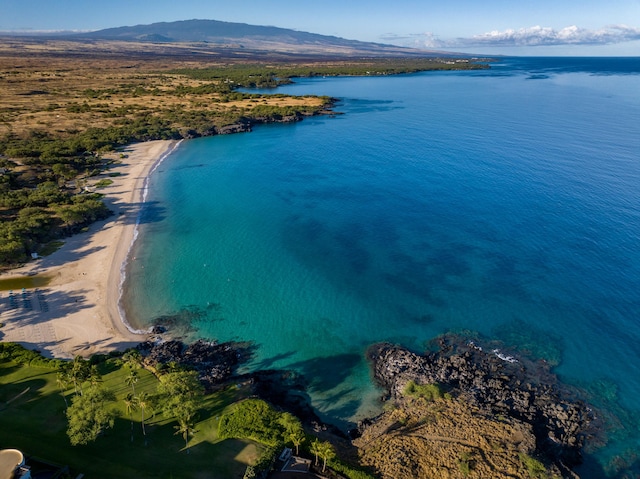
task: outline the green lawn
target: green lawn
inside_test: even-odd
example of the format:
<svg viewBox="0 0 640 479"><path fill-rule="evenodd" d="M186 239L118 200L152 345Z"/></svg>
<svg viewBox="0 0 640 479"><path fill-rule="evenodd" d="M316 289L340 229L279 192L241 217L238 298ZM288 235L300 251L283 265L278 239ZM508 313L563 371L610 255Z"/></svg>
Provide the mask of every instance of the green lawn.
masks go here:
<svg viewBox="0 0 640 479"><path fill-rule="evenodd" d="M71 466L72 477L83 472L86 478L123 478L127 477L146 478L242 478L247 464L252 463L260 453L259 446L249 441L231 440L220 441L217 434L217 418L225 408L243 396L243 391L233 388L206 397L205 406L200 412L200 420L196 425L196 434L189 442L189 453L185 450L183 437L174 433L175 422L158 414L145 420L148 444L144 445L139 410L134 413L134 441L131 443L131 423L122 400L132 389L124 384L128 370L106 363L100 366L104 386L114 392L118 400L108 405L117 411L116 425L94 443L84 446L71 446L66 434L65 402L57 386L55 370L17 365L10 362L0 362L0 448L18 448L28 455ZM139 380L135 385L136 393L143 391L154 394L157 383L156 378L146 370L139 370ZM74 393L72 388L65 392L69 402Z"/></svg>

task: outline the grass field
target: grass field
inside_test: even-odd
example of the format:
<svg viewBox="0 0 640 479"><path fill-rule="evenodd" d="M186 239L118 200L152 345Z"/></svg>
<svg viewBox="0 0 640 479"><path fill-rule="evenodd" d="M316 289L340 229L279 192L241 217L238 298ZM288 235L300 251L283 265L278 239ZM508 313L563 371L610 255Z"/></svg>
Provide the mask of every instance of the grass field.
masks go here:
<svg viewBox="0 0 640 479"><path fill-rule="evenodd" d="M260 450L258 445L247 441L231 440L219 440L217 433L217 417L231 404L244 395L242 390L235 387L207 396L196 427L195 436L189 440L188 454L182 436L175 434L174 421L158 414L145 420L148 443L145 447L140 420L140 411L134 412L134 441L131 443L131 423L122 400L132 389L125 385L126 368L106 363L100 366L104 387L115 393L117 401L108 404L118 412L114 427L94 443L84 446L71 446L66 434L65 403L56 382L56 372L50 369L18 365L12 362L0 362L0 448L19 448L27 457L34 456L71 467L72 477L84 472L86 478L191 478L195 479L220 478L242 478L247 465L258 457ZM139 370L140 379L135 385L136 393L143 391L153 394L158 380L146 370ZM69 402L74 393L72 387L65 393Z"/></svg>

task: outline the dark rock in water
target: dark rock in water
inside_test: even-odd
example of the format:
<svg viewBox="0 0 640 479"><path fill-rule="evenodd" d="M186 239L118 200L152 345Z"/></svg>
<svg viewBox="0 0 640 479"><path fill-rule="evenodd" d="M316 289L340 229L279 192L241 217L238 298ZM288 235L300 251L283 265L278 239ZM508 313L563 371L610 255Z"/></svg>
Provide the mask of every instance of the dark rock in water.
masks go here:
<svg viewBox="0 0 640 479"><path fill-rule="evenodd" d="M231 342L223 343L201 340L188 345L177 339L157 342L147 341L138 345L137 349L141 352L145 364L157 369L165 368L174 365L198 371L200 381L208 391L230 383L250 383L253 394L297 416L306 424L322 424L323 431L330 431L339 436L344 436L337 428L323 424L314 411L306 389L308 385L306 380L299 374L292 371L282 370L264 370L240 375L236 374L238 367L249 359L253 353L252 344Z"/></svg>
<svg viewBox="0 0 640 479"><path fill-rule="evenodd" d="M244 343L221 343L199 340L189 345L177 340L171 340L157 343L149 342L141 343L138 347L144 358L145 363L155 368L162 367L172 363L179 366L198 371L200 380L205 387L210 390L215 386L231 378L237 368L250 354L250 347Z"/></svg>
<svg viewBox="0 0 640 479"><path fill-rule="evenodd" d="M151 334L157 335L166 333L167 329L163 326L157 325L151 329Z"/></svg>
<svg viewBox="0 0 640 479"><path fill-rule="evenodd" d="M498 350L479 346L458 336L446 336L439 339L439 350L421 355L416 354L401 347L385 343L372 346L368 352L376 380L394 397L402 397L405 388L410 381L422 384L439 383L475 406L496 416L509 416L532 425L536 437L537 449L565 471L581 463L582 457L581 452L587 438L596 433L595 417L590 407L579 399L573 399L574 394L560 383L544 362L533 362L524 358L511 356Z"/></svg>
<svg viewBox="0 0 640 479"><path fill-rule="evenodd" d="M235 133L248 132L252 131L251 122L247 121L239 121L238 123L217 127L214 128L214 133L220 135L231 134Z"/></svg>

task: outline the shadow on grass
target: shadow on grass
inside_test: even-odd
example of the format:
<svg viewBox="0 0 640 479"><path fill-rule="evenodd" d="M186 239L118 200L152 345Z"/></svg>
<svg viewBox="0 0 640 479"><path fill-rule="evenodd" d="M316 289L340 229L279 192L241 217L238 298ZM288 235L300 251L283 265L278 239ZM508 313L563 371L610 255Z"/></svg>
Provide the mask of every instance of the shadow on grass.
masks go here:
<svg viewBox="0 0 640 479"><path fill-rule="evenodd" d="M20 396L0 411L0 444L7 444L20 449L28 456L42 457L60 464L68 464L72 470L72 478L81 473L88 477L178 478L194 479L242 477L247 465L259 457L260 447L250 442L231 440L220 441L217 434L218 417L243 391L232 388L207 396L196 427L197 434L189 440L189 454L185 449L184 439L175 431L176 420L163 417L158 410L154 418L148 409L145 416L146 446L140 419L141 410L134 411L134 442L131 441L131 422L121 399L131 390L123 383L128 371L127 367L118 368L111 364L103 365L103 387L112 390L118 389L117 401L107 403L106 408L115 411L117 417L113 428L106 431L93 443L82 446L71 446L66 435L67 423L64 401L56 385L56 371L10 363L0 363L0 402L3 406L14 397ZM150 373L140 369L140 378L136 386L136 395L143 391L151 395L155 392L156 380ZM72 387L65 392L69 403L74 395Z"/></svg>
<svg viewBox="0 0 640 479"><path fill-rule="evenodd" d="M30 379L32 378L9 383L3 385L0 391L0 411L7 413L7 410L18 408L28 402L38 398L42 395L41 390L46 385L46 381L43 379Z"/></svg>
<svg viewBox="0 0 640 479"><path fill-rule="evenodd" d="M260 449L253 443L236 440L219 441L217 437L217 421L212 417L207 417L197 424L195 436L189 438L189 448L185 449L185 442L181 434L176 434L176 421L157 416L145 424L146 434L146 441L139 421L134 413L134 440L131 442L131 422L129 418L118 418L112 429L94 443L82 447L84 455L91 457L96 461L108 456L118 458L117 463L109 466L110 474L104 469L105 465L88 461L83 466L83 472L94 477L127 477L122 474L133 474L137 477L214 478L242 477L247 465L257 459ZM207 408L207 413L213 412Z"/></svg>

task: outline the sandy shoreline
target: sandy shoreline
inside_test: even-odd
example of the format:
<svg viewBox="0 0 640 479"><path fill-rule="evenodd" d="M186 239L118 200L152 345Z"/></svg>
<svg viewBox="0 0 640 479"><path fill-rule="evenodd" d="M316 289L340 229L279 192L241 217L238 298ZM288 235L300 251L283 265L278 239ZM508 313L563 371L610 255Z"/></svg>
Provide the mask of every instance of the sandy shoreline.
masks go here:
<svg viewBox="0 0 640 479"><path fill-rule="evenodd" d="M122 321L118 305L120 294L122 268L132 243L145 186L145 180L155 164L175 147L176 142L161 140L130 145L123 151L127 156L120 165L115 166L109 171L119 172L121 176L111 177L113 184L98 191L105 194L105 202L115 214L106 220L91 225L89 231L66 239L63 247L51 255L4 274L0 278L15 277L34 273L54 276L47 287L14 292L13 310L7 290L0 292L0 321L5 324L0 330L0 340L20 343L30 349L37 349L47 356L69 358L79 355L85 356L133 346L147 338L146 334L134 334Z"/></svg>

